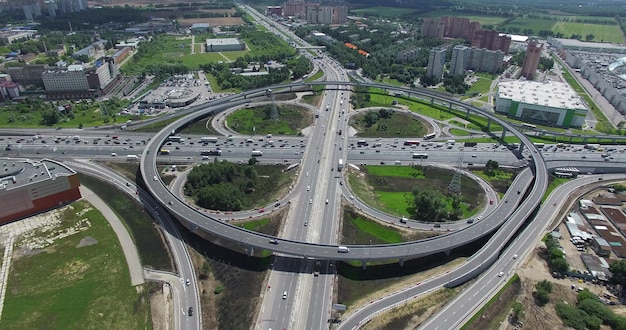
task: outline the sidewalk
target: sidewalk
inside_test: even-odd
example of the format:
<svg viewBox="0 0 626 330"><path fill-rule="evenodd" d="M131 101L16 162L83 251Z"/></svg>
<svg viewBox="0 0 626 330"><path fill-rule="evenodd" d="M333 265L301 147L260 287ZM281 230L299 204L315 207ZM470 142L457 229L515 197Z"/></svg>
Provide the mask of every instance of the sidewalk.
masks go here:
<svg viewBox="0 0 626 330"><path fill-rule="evenodd" d="M144 283L144 273L136 247L126 228L121 221L113 211L100 197L84 186L80 185L80 191L83 198L90 202L94 207L100 211L110 224L113 230L118 238L127 262L129 270L132 285L134 286L139 285Z"/></svg>

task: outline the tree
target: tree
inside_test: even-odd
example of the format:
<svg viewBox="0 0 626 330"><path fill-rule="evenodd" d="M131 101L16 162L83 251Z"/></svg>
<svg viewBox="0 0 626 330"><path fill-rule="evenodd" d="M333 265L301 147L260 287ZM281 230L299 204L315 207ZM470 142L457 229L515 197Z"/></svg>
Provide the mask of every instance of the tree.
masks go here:
<svg viewBox="0 0 626 330"><path fill-rule="evenodd" d="M587 34L585 37L585 40L588 41L592 41L595 37L595 35L594 35L590 33L591 34Z"/></svg>
<svg viewBox="0 0 626 330"><path fill-rule="evenodd" d="M415 214L415 218L420 220L437 221L443 219L447 215L445 197L436 192L423 190L415 188L412 193L414 197Z"/></svg>
<svg viewBox="0 0 626 330"><path fill-rule="evenodd" d="M377 113L373 111L370 111L365 115L364 120L367 126L370 127L373 125L378 121L379 117Z"/></svg>
<svg viewBox="0 0 626 330"><path fill-rule="evenodd" d="M621 286L626 286L626 262L625 258L620 260L616 261L611 264L609 269L612 274L612 278L611 279L613 283L623 285Z"/></svg>
<svg viewBox="0 0 626 330"><path fill-rule="evenodd" d="M49 109L42 112L41 124L47 126L52 126L58 123L58 122L61 117L59 113L56 109Z"/></svg>
<svg viewBox="0 0 626 330"><path fill-rule="evenodd" d="M523 318L524 314L523 304L517 301L513 303L512 310L512 323L517 323L517 321Z"/></svg>

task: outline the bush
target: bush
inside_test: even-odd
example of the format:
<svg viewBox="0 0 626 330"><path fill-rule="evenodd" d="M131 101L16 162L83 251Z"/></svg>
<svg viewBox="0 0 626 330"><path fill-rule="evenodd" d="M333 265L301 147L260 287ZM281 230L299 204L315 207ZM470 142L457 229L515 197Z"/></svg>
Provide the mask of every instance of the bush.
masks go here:
<svg viewBox="0 0 626 330"><path fill-rule="evenodd" d="M580 310L575 307L565 303L559 301L555 307L557 314L561 319L565 325L578 330L585 330L586 328L585 318L588 316L584 311Z"/></svg>
<svg viewBox="0 0 626 330"><path fill-rule="evenodd" d="M218 295L219 294L224 290L222 289L224 289L222 285L218 285L214 290L214 294Z"/></svg>

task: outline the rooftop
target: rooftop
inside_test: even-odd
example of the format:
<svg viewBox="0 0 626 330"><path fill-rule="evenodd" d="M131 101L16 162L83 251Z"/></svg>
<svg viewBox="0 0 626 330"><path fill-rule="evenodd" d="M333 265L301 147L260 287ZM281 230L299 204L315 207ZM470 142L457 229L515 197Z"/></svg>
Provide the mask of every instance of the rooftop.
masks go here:
<svg viewBox="0 0 626 330"><path fill-rule="evenodd" d="M590 42L582 41L575 39L553 38L557 41L564 47L579 48L583 48L606 49L621 50L626 51L626 46L622 45L609 43L599 42Z"/></svg>
<svg viewBox="0 0 626 330"><path fill-rule="evenodd" d="M587 107L580 97L568 84L554 81L544 82L518 80L514 81L502 82L498 84L498 98L510 99L514 101L557 108L576 109L587 109Z"/></svg>
<svg viewBox="0 0 626 330"><path fill-rule="evenodd" d="M206 44L209 45L223 45L236 44L240 44L240 40L236 38L220 38L218 39L206 39Z"/></svg>
<svg viewBox="0 0 626 330"><path fill-rule="evenodd" d="M67 176L75 173L75 171L56 161L45 159L38 161L11 159L0 159L0 190L9 190L35 182L53 180L57 177L62 176Z"/></svg>

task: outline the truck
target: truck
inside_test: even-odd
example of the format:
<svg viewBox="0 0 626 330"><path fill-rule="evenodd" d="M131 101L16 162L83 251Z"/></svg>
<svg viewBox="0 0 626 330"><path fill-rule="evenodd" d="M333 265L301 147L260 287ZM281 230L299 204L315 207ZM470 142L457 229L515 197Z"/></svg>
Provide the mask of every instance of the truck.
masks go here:
<svg viewBox="0 0 626 330"><path fill-rule="evenodd" d="M217 143L218 140L217 137L202 137L201 140L202 143Z"/></svg>
<svg viewBox="0 0 626 330"><path fill-rule="evenodd" d="M127 155L126 160L129 161L136 161L138 160L138 156L136 155Z"/></svg>
<svg viewBox="0 0 626 330"><path fill-rule="evenodd" d="M341 171L342 170L344 166L343 161L344 160L340 158L338 161L338 165L337 167L338 171Z"/></svg>
<svg viewBox="0 0 626 330"><path fill-rule="evenodd" d="M251 155L256 157L261 156L262 156L262 151L258 150L253 150L251 153Z"/></svg>

